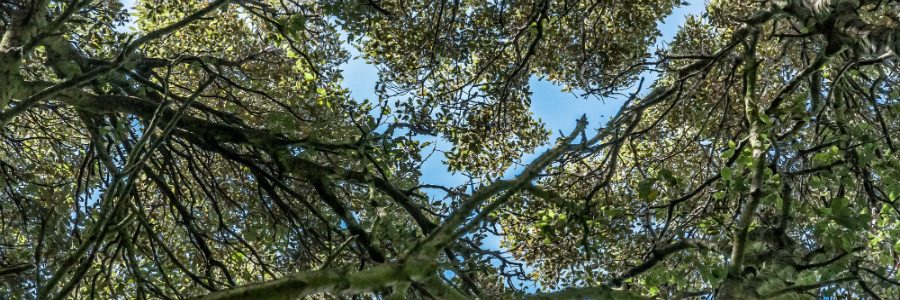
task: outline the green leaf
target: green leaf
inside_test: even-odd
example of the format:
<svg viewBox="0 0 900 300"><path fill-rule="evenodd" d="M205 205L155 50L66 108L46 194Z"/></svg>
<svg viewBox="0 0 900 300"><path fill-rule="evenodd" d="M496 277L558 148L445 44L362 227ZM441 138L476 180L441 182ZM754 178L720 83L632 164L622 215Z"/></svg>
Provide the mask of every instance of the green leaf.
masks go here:
<svg viewBox="0 0 900 300"><path fill-rule="evenodd" d="M848 211L849 202L848 198L844 197L837 197L831 201L830 209L833 214L838 216L842 216L847 215Z"/></svg>
<svg viewBox="0 0 900 300"><path fill-rule="evenodd" d="M728 167L721 169L721 178L726 181L730 181L732 178L733 170L730 168L726 168Z"/></svg>
<svg viewBox="0 0 900 300"><path fill-rule="evenodd" d="M725 191L718 191L713 194L714 199L719 200L721 200L725 198L727 194L726 193Z"/></svg>
<svg viewBox="0 0 900 300"><path fill-rule="evenodd" d="M766 114L764 113L760 113L762 114L759 114L760 121L764 122L763 123L768 125L772 123L772 121L770 117Z"/></svg>
<svg viewBox="0 0 900 300"><path fill-rule="evenodd" d="M659 190L653 189L647 194L647 200L652 201L656 200L660 194Z"/></svg>
<svg viewBox="0 0 900 300"><path fill-rule="evenodd" d="M648 291L650 296L655 296L659 294L660 290L657 286L651 286Z"/></svg>
<svg viewBox="0 0 900 300"><path fill-rule="evenodd" d="M669 184L673 186L677 185L679 180L674 174L671 170L665 169L661 169L658 173L660 178L664 179Z"/></svg>
<svg viewBox="0 0 900 300"><path fill-rule="evenodd" d="M800 284L804 285L813 284L819 281L816 272L808 271L806 272L802 272L797 278L796 284Z"/></svg>
<svg viewBox="0 0 900 300"><path fill-rule="evenodd" d="M649 200L655 200L656 196L658 196L658 191L653 197L653 199L650 199L651 193L655 192L654 186L656 179L651 177L650 179L646 179L642 181L638 184L638 193L640 199Z"/></svg>

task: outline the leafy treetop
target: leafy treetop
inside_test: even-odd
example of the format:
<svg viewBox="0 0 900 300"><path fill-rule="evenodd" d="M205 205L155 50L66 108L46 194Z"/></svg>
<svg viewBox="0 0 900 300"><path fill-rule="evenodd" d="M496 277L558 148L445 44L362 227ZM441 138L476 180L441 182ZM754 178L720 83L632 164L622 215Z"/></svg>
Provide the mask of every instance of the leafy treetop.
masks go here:
<svg viewBox="0 0 900 300"><path fill-rule="evenodd" d="M131 13L115 0L12 0L0 2L0 273L0 297L15 299L121 298L154 299L386 298L681 299L809 299L827 297L890 299L899 298L900 234L900 158L897 154L900 109L896 52L900 52L900 2L853 0L710 1L703 16L690 16L668 47L651 53L660 20L682 3L666 0L585 1L575 0L530 0L524 1L290 0L138 1ZM627 100L605 125L575 119L576 129L551 142L549 130L531 115L530 78L544 78L596 101L618 94ZM469 176L461 186L420 183L422 165L431 149L425 139L446 140L452 148L443 157L449 169ZM352 52L380 70L373 99L356 99L340 84ZM548 144L549 148L526 161L523 155ZM549 288L551 292L529 290L522 282ZM487 238L499 238L500 250L485 244ZM649 72L659 79L646 83L638 77Z"/></svg>

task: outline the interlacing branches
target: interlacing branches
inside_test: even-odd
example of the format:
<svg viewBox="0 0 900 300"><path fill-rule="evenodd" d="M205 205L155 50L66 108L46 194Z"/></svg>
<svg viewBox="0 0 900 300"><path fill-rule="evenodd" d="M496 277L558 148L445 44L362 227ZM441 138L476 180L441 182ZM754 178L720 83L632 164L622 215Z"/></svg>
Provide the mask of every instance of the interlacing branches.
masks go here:
<svg viewBox="0 0 900 300"><path fill-rule="evenodd" d="M894 19L900 5L892 1L764 1L744 7L734 0L710 3L705 18L691 17L668 48L653 56L643 56L656 34L656 22L679 4L671 1L541 1L473 3L458 1L266 1L246 0L137 2L131 32L122 31L127 14L118 1L32 1L0 2L0 216L0 296L15 298L259 299L329 297L468 299L472 298L595 299L693 298L744 299L837 295L878 299L898 298L900 160L895 152L900 125L895 54L900 50L900 25ZM531 115L529 80L539 75L600 98L627 89L641 72L659 73L647 92L642 79L606 123L588 124L587 111L572 130L530 159L522 158L550 136ZM349 46L381 70L372 102L355 100L340 84ZM447 142L447 168L470 175L464 186L422 182L426 138ZM554 289L526 293L520 282Z"/></svg>

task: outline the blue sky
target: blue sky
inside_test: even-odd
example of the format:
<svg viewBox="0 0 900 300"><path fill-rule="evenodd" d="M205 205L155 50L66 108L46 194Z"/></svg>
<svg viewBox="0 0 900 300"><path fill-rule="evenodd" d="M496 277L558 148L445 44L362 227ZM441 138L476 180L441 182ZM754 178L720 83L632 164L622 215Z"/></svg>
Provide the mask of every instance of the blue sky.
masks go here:
<svg viewBox="0 0 900 300"><path fill-rule="evenodd" d="M599 99L595 97L584 98L577 95L578 91L566 93L561 91L562 87L546 81L542 81L532 78L529 83L533 92L531 110L535 117L541 120L553 134L551 142L562 132L570 132L574 127L578 118L583 114L587 115L590 125L595 128L607 121L610 116L616 113L623 102L622 98ZM343 86L351 91L352 98L360 99L375 99L374 88L378 77L376 68L359 58L354 58L342 66L344 77ZM658 27L662 34L655 46L650 48L651 52L658 47L665 47L666 42L671 40L688 15L699 15L706 6L706 0L690 0L687 5L676 8ZM449 186L457 186L465 183L466 177L461 174L448 173L442 153L434 153L423 165L421 182ZM548 148L544 145L532 153L525 156L522 161L526 163ZM449 150L449 144L436 139L428 139L440 150ZM655 74L644 73L645 87L655 79ZM509 169L505 175L510 176L517 174L521 166ZM427 149L423 155L431 154L431 149ZM348 46L351 51L356 51ZM439 197L443 195L432 195Z"/></svg>
<svg viewBox="0 0 900 300"><path fill-rule="evenodd" d="M623 102L622 98L599 99L595 97L588 98L578 97L578 90L567 93L561 91L562 87L546 81L542 81L532 78L529 83L533 93L531 110L535 117L543 122L553 135L550 142L559 136L559 132L569 132L574 128L577 119L583 114L587 116L592 128L596 128L617 111ZM376 98L373 92L378 75L374 66L368 64L360 58L355 57L342 66L344 78L342 85L350 91L352 96L359 100ZM660 47L665 47L666 42L671 40L688 15L699 15L706 6L706 0L687 0L688 4L674 9L672 13L660 23L658 28L662 35L650 50L651 52ZM460 174L449 173L443 161L445 157L441 152L436 152L422 165L422 183L456 186L465 183L466 178ZM449 144L439 139L427 139L439 150L449 150ZM522 162L526 163L548 148L546 145L523 157ZM136 0L121 0L128 10L132 10ZM646 81L645 87L655 79L655 75L650 73L643 74ZM507 177L517 174L521 167L514 167L507 171ZM432 149L425 149L423 156L431 153ZM351 52L356 53L352 46L345 45ZM126 30L130 23L123 26L122 30Z"/></svg>
<svg viewBox="0 0 900 300"><path fill-rule="evenodd" d="M586 115L591 127L596 128L608 120L619 108L623 102L622 98L599 99L594 97L584 98L577 96L578 91L566 93L561 91L562 87L532 78L529 83L532 91L532 104L530 109L536 118L540 119L553 134L550 141L559 136L559 132L568 132L573 129L579 116ZM344 77L342 85L350 91L352 96L359 100L376 98L373 92L378 77L376 68L359 58L354 58L342 66ZM658 27L662 35L650 50L652 52L659 48L665 48L666 43L671 40L688 15L699 15L706 6L706 0L689 0L687 5L676 8ZM466 176L448 172L442 153L433 153L423 165L421 183L435 184L447 186L457 186L466 183ZM484 241L488 249L501 249L498 237L490 237ZM548 148L544 146L523 157L522 162L526 163ZM428 139L441 151L449 148L448 143L435 139ZM644 73L645 87L654 81L656 74ZM515 176L522 167L514 167L507 171L506 176ZM127 8L132 8L135 0L122 0ZM431 196L438 199L444 198L442 194L435 192ZM536 286L532 283L527 283L528 290L533 291ZM432 149L425 149L423 156L429 154ZM348 50L356 52L351 46L347 45Z"/></svg>
<svg viewBox="0 0 900 300"><path fill-rule="evenodd" d="M625 100L621 97L615 97L604 99L579 97L577 91L567 93L561 91L562 87L546 81L542 81L532 78L529 83L533 93L530 110L536 118L540 119L553 134L550 141L559 136L559 132L567 133L574 129L577 119L586 114L591 127L597 128L617 112ZM378 77L376 68L355 57L342 67L344 76L343 86L351 91L351 96L357 99L374 99L374 87ZM706 7L706 0L689 0L687 5L677 8L657 26L662 35L650 50L652 52L659 48L665 48L667 42L671 41L679 28L685 21L688 15L700 15ZM467 178L461 174L447 172L447 165L443 162L444 156L440 153L434 153L422 166L422 183L450 186L457 186L465 183ZM499 238L495 236L490 236L483 240L487 249L502 250ZM527 163L549 147L549 143L522 158L522 163ZM436 139L430 139L438 150L449 150L449 144ZM645 88L657 78L655 74L648 72L641 75L645 78ZM526 291L534 292L539 286L534 282L525 282ZM521 166L508 169L505 176L515 176L521 170ZM444 195L436 191L429 191L432 198L442 199ZM423 157L433 150L425 149ZM520 281L513 282L518 285ZM526 267L526 272L531 269Z"/></svg>

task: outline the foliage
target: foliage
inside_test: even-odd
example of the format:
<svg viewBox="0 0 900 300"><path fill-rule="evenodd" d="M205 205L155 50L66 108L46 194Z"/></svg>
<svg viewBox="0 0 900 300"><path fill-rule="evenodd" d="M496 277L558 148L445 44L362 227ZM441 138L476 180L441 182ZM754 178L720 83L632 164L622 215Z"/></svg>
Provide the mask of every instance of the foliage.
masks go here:
<svg viewBox="0 0 900 300"><path fill-rule="evenodd" d="M900 49L900 2L863 0L710 1L703 16L690 16L667 47L650 55L660 21L681 3L669 0L582 1L574 0L480 1L338 0L138 1L131 13L117 0L14 0L0 3L0 297L14 299L114 298L209 299L337 297L353 295L363 298L706 299L800 299L830 297L893 299L899 297L900 217L899 92L896 54ZM532 78L543 78L596 101L609 97L627 98L617 114L602 125L576 120L576 128L553 141L543 123L531 114ZM380 70L373 99L355 99L341 84L350 55L357 55ZM470 178L461 186L421 183L422 165L433 148L426 140L446 141L450 147L443 158L449 170ZM644 74L656 75L652 83L638 79Z"/></svg>

